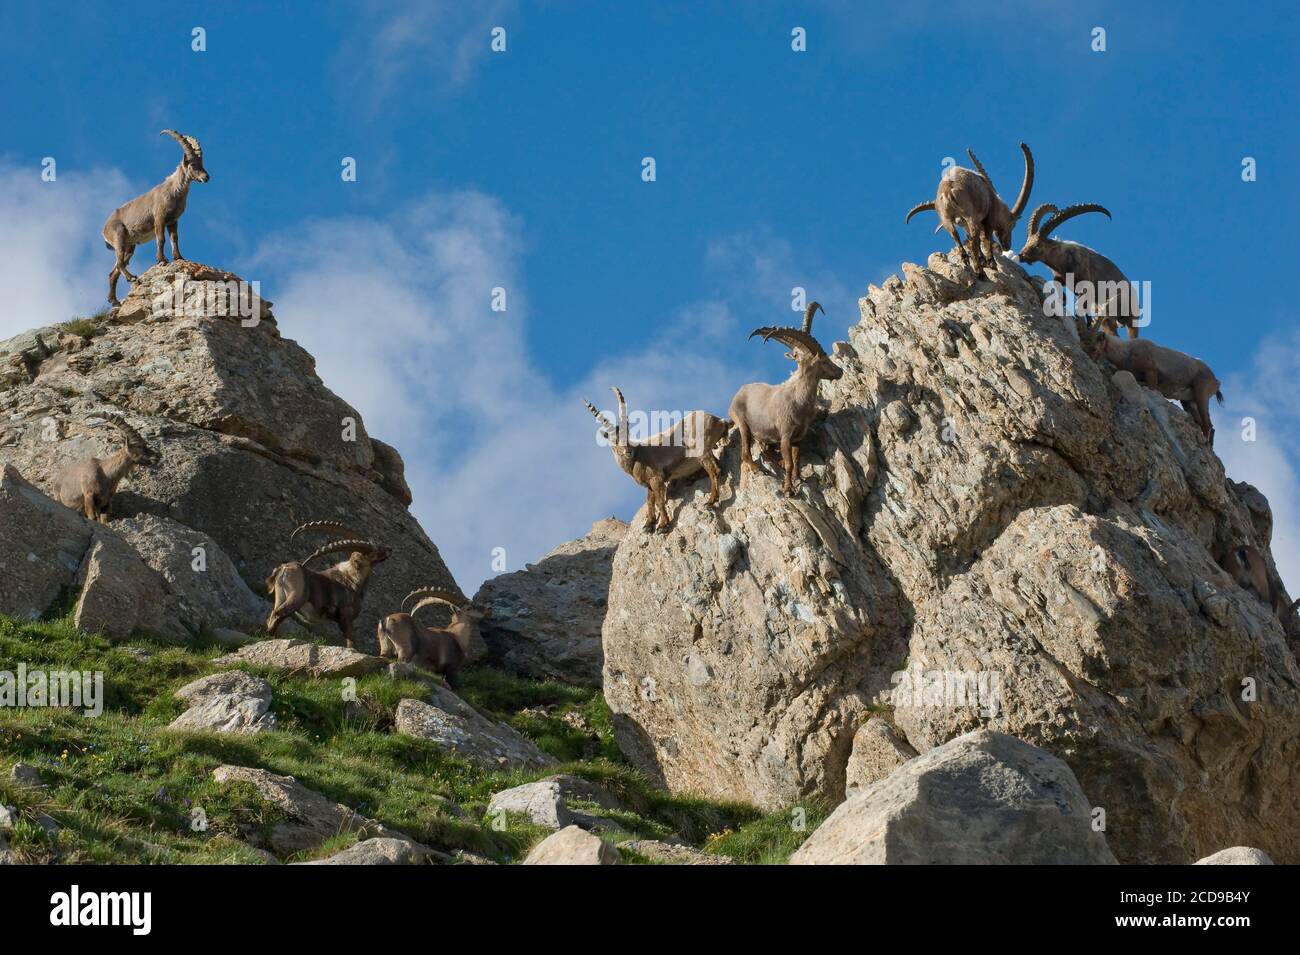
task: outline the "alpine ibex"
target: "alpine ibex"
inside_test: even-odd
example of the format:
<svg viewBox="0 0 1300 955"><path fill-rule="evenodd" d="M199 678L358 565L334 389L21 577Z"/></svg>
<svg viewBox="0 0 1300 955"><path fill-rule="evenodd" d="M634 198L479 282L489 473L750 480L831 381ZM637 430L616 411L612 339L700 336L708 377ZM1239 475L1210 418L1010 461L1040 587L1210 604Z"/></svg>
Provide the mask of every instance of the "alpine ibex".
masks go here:
<svg viewBox="0 0 1300 955"><path fill-rule="evenodd" d="M143 244L152 238L156 240L156 259L159 264L168 262L164 253L164 231L170 232L172 255L175 260L183 260L178 243L178 220L185 210L190 184L195 181L207 183L210 177L204 166L201 146L197 140L171 129L165 129L159 134L172 136L182 146L183 156L175 170L158 185L116 209L106 222L102 232L106 246L115 252L115 264L109 276L109 303L115 307L120 304L116 294L117 278L122 274L133 284L138 278L129 272L128 265L138 244Z"/></svg>
<svg viewBox="0 0 1300 955"><path fill-rule="evenodd" d="M1063 287L1068 287L1082 302L1085 295L1091 300L1089 306L1096 320L1104 324L1113 334L1121 325L1127 328L1128 337L1137 338L1141 311L1135 287L1111 260L1089 248L1073 242L1050 238L1051 233L1066 221L1079 215L1096 212L1112 217L1106 208L1096 204L1076 204L1061 210L1053 204L1042 204L1034 210L1029 219L1026 243L1017 256L1022 263L1042 262L1050 269L1056 282Z"/></svg>
<svg viewBox="0 0 1300 955"><path fill-rule="evenodd" d="M379 656L424 666L444 677L451 688L457 688L459 671L469 652L471 643L477 634L480 622L491 616L491 608L480 608L441 588L420 588L407 595L402 602L402 612L391 614L382 619L377 626ZM451 609L452 616L447 628L424 627L414 618L420 609L435 603L443 603ZM407 606L414 598L418 601L407 611Z"/></svg>
<svg viewBox="0 0 1300 955"><path fill-rule="evenodd" d="M123 447L102 460L93 456L66 467L57 475L55 483L55 496L61 503L83 514L87 519L104 523L109 521L112 502L121 481L137 466L149 466L158 462L158 455L130 425L117 415L108 415L104 418L120 431L124 439Z"/></svg>
<svg viewBox="0 0 1300 955"><path fill-rule="evenodd" d="M919 212L933 209L939 214L940 226L953 238L967 268L972 268L972 256L976 267L982 270L993 257L992 237L996 237L1004 251L1010 251L1012 231L1027 203L1034 180L1034 162L1029 146L1020 143L1025 159L1025 171L1021 189L1014 205L1009 209L997 192L983 166L971 150L966 150L977 170L956 166L949 167L941 178L935 200L919 203L908 212L905 223ZM969 256L957 230L959 225L965 228L970 251Z"/></svg>
<svg viewBox="0 0 1300 955"><path fill-rule="evenodd" d="M791 349L787 356L796 362L796 369L783 384L750 383L742 386L732 400L728 414L739 430L741 443L741 485L745 482L746 471L757 469L751 457L751 441L761 444L779 443L784 474L783 490L792 497L795 493L794 479L798 472L799 443L810 429L816 409L819 380L838 380L844 372L825 352L811 333L813 315L822 308L816 301L807 306L801 329L789 327L762 327L751 332L749 339L760 334L764 341L775 339Z"/></svg>
<svg viewBox="0 0 1300 955"><path fill-rule="evenodd" d="M1212 444L1214 432L1209 413L1209 400L1212 396L1223 402L1219 380L1203 361L1172 349L1160 346L1147 339L1121 340L1099 324L1093 330L1088 349L1094 358L1104 356L1119 369L1130 371L1139 382L1169 398L1177 400L1200 427L1207 440Z"/></svg>
<svg viewBox="0 0 1300 955"><path fill-rule="evenodd" d="M1300 606L1300 600L1288 605L1283 596L1279 580L1272 574L1262 553L1253 544L1243 544L1231 549L1219 549L1211 554L1218 564L1244 589L1252 593L1269 607L1283 624Z"/></svg>
<svg viewBox="0 0 1300 955"><path fill-rule="evenodd" d="M320 547L304 560L283 563L275 568L266 579L265 585L274 605L266 624L267 633L273 636L285 619L304 610L338 623L348 649L353 647L353 624L360 611L373 567L390 556L390 549L359 537L343 524L328 520L317 520L302 525L291 533L291 541L303 532L334 531L344 536ZM320 556L346 551L346 559L322 571L311 570L307 565Z"/></svg>
<svg viewBox="0 0 1300 955"><path fill-rule="evenodd" d="M729 423L701 410L692 411L668 428L644 441L633 442L629 439L626 405L623 395L617 387L611 387L618 401L618 425L611 424L589 401L583 403L597 420L619 466L646 490L647 516L643 529L650 530L657 525L659 529L668 529L670 522L667 499L669 485L674 481L693 477L703 470L708 475L711 491L707 504L716 505L719 494L720 463L713 450L728 435Z"/></svg>

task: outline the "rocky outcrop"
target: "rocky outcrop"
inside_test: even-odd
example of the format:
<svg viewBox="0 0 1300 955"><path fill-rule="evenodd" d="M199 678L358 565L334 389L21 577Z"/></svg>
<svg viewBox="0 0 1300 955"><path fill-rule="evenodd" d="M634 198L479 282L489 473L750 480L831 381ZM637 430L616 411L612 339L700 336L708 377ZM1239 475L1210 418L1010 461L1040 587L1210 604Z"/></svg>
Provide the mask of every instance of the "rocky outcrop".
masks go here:
<svg viewBox="0 0 1300 955"><path fill-rule="evenodd" d="M826 412L802 446L802 490L792 499L779 494L779 470L771 467L738 490L738 441L725 449L723 498L716 512L705 507L702 482L674 493L675 524L669 534L628 533L615 555L604 629L604 685L622 749L637 766L667 786L779 807L815 794L840 799L854 733L874 707L888 712L901 738L921 754L981 726L1023 738L1065 759L1106 818L1109 841L1124 862L1188 862L1224 845L1251 843L1286 861L1300 861L1300 671L1281 625L1260 601L1233 583L1209 557L1215 547L1251 541L1268 556L1270 520L1263 497L1230 481L1186 412L1083 352L1074 323L1046 313L1041 285L1005 258L994 276L975 282L953 257L935 255L924 270L912 265L861 299L861 321L832 350L845 375L822 386Z"/></svg>
<svg viewBox="0 0 1300 955"><path fill-rule="evenodd" d="M979 730L950 741L910 761L883 780L853 794L832 813L791 858L791 864L1115 864L1104 834L1092 828L1091 805L1067 764L1046 752L1005 734Z"/></svg>
<svg viewBox="0 0 1300 955"><path fill-rule="evenodd" d="M602 669L601 630L605 614L612 558L629 525L610 517L596 522L585 537L562 545L522 571L497 576L485 582L474 598L476 604L492 609L492 616L480 625L489 664L534 679L551 679L582 686L600 686Z"/></svg>
<svg viewBox="0 0 1300 955"><path fill-rule="evenodd" d="M595 835L587 832L575 825L566 827L554 833L535 846L524 861L523 865L610 865L621 864L621 856L615 846Z"/></svg>
<svg viewBox="0 0 1300 955"><path fill-rule="evenodd" d="M918 754L884 719L877 717L869 720L860 727L853 737L852 748L846 768L846 793L872 784L886 777Z"/></svg>
<svg viewBox="0 0 1300 955"><path fill-rule="evenodd" d="M0 344L0 464L12 464L30 482L48 493L59 470L69 463L116 449L116 436L104 424L105 413L125 417L162 456L157 466L132 472L114 500L113 516L146 564L163 575L186 610L186 625L247 629L265 617L233 583L231 571L258 590L274 565L310 554L312 543L288 544L289 533L302 522L325 518L341 521L394 548L392 558L376 569L356 631L362 646L373 645L376 621L418 585L455 586L435 547L406 508L411 499L398 452L368 435L359 414L324 386L307 351L280 335L268 304L251 297L242 311L222 294L235 276L196 263L181 262L150 267L110 319L97 322L90 338L61 328L39 329ZM208 576L192 582L185 576L195 546L208 542ZM0 529L0 563L26 559L22 543ZM78 565L85 550L65 533L45 549L55 555L75 553ZM44 612L36 591L11 601L30 615ZM181 299L174 296L176 278L188 280ZM203 617L215 607L225 608L210 621Z"/></svg>
<svg viewBox="0 0 1300 955"><path fill-rule="evenodd" d="M528 739L506 724L489 720L451 691L433 684L430 688L432 703L405 697L396 709L394 728L399 733L428 740L453 753L492 769L539 769L556 762Z"/></svg>
<svg viewBox="0 0 1300 955"><path fill-rule="evenodd" d="M242 647L213 661L216 666L248 665L279 670L287 674L325 678L357 677L384 669L388 666L387 661L379 657L338 646L324 645L296 638L282 638L257 642Z"/></svg>
<svg viewBox="0 0 1300 955"><path fill-rule="evenodd" d="M1274 864L1267 854L1255 848L1240 846L1222 850L1197 861L1195 865L1270 865Z"/></svg>
<svg viewBox="0 0 1300 955"><path fill-rule="evenodd" d="M735 861L728 857L682 845L655 840L629 840L620 844L620 848L628 850L655 864L674 865L732 865Z"/></svg>
<svg viewBox="0 0 1300 955"><path fill-rule="evenodd" d="M619 826L608 819L572 808L570 802L587 802L607 810L617 810L623 808L617 799L602 787L575 776L562 774L495 793L488 804L487 815L492 818L502 814L521 815L534 825L556 830L572 824L585 829L616 830Z"/></svg>
<svg viewBox="0 0 1300 955"><path fill-rule="evenodd" d="M344 850L324 859L298 863L302 865L406 865L422 863L429 858L429 849L408 839L388 837L377 837L363 840Z"/></svg>
<svg viewBox="0 0 1300 955"><path fill-rule="evenodd" d="M236 733L249 735L275 729L276 717L268 711L272 700L272 687L265 679L236 670L212 674L194 681L176 691L175 696L189 704L189 709L169 724L170 729Z"/></svg>

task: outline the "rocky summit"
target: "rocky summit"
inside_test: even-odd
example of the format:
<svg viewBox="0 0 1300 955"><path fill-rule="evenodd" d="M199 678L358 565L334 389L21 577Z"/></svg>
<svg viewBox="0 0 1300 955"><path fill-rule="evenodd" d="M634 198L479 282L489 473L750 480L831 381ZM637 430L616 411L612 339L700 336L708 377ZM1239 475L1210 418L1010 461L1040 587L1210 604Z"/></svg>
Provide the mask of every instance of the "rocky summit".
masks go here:
<svg viewBox="0 0 1300 955"><path fill-rule="evenodd" d="M0 596L0 612L22 617L38 617L65 587L81 595L105 574L113 582L103 590L131 593L122 603L143 606L141 613L87 612L85 628L120 635L140 630L173 637L219 629L250 630L264 623L268 611L263 580L279 562L305 558L324 538L288 541L293 529L311 520L332 519L393 550L393 557L375 570L357 632L359 646L373 646L376 621L416 586L456 587L436 548L408 510L411 498L398 451L368 435L359 413L322 384L310 353L280 335L271 307L229 273L183 260L149 269L114 314L61 326L40 328L0 343L0 465L7 466L0 496L0 565L26 561L39 566L46 579ZM94 526L55 504L37 501L26 485L52 496L59 469L91 455L104 457L122 444L107 415L121 416L161 457L156 465L134 469L116 494L110 524ZM49 552L51 560L28 557ZM337 636L333 623L322 630Z"/></svg>
<svg viewBox="0 0 1300 955"><path fill-rule="evenodd" d="M1234 582L1210 557L1218 549L1253 543L1271 567L1269 506L1256 489L1232 482L1186 412L1084 352L1075 323L1046 313L1042 283L1003 257L993 277L974 282L954 253L911 266L861 298L861 319L832 350L844 377L823 384L824 416L803 443L801 491L788 499L771 463L740 489L737 441L725 450L723 501L708 508L704 481L678 494L671 533L628 532L614 557L604 634L604 687L623 752L666 787L777 808L814 797L842 800L856 732L873 712L887 720L900 748L922 754L976 728L1010 734L1063 759L1104 821L1110 847L1121 862L1189 862L1230 845L1256 846L1275 858L1300 861L1300 678L1291 635L1267 605Z"/></svg>

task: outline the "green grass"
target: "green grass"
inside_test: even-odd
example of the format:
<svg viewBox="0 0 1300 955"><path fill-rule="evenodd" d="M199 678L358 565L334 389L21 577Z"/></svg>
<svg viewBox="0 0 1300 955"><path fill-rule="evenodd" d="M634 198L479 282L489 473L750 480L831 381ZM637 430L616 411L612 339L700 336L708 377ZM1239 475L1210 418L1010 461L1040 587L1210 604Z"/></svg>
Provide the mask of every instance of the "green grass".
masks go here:
<svg viewBox="0 0 1300 955"><path fill-rule="evenodd" d="M561 764L538 773L491 771L442 750L430 742L392 733L395 708L403 697L427 698L427 686L377 673L357 680L355 699L344 699L341 682L249 668L272 683L277 730L253 736L173 732L165 726L185 709L172 693L208 671L223 649L198 643L183 648L135 638L127 648L78 631L65 618L24 623L0 616L0 667L104 671L104 714L94 719L70 710L0 708L0 803L19 807L21 819L8 841L23 862L255 863L267 860L251 846L262 845L279 816L246 785L218 786L211 771L223 763L257 767L297 778L302 784L441 851L465 850L501 862L517 861L547 832L515 818L497 826L484 812L495 791L562 771L600 783L620 798L628 810L612 812L576 803L575 808L612 819L628 833L609 838L675 838L749 862L783 861L822 816L809 811L807 832L793 831L787 814L762 815L754 808L659 792L623 760L613 740L611 716L599 691L519 678L484 668L465 670L461 693L467 701L525 734ZM9 766L18 761L37 765L49 787L43 790L22 789L9 781ZM345 834L311 851L311 859L329 855L356 839ZM53 838L38 824L45 813L63 828ZM206 827L192 824L201 809Z"/></svg>

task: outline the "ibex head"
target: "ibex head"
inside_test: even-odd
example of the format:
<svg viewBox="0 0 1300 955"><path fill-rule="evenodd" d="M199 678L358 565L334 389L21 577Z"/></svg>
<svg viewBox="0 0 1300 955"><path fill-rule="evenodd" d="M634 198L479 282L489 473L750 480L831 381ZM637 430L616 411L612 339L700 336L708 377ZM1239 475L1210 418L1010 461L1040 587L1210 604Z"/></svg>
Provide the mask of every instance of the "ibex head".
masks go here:
<svg viewBox="0 0 1300 955"><path fill-rule="evenodd" d="M195 138L180 133L172 129L163 129L159 135L168 135L174 138L181 146L184 152L180 167L186 182L195 181L207 183L211 177L204 167L202 149L199 143Z"/></svg>
<svg viewBox="0 0 1300 955"><path fill-rule="evenodd" d="M615 458L626 471L631 463L632 446L630 441L625 400L620 390L615 386L611 386L618 403L618 424L614 425L589 402L584 401L585 406L601 425L600 434L608 441Z"/></svg>
<svg viewBox="0 0 1300 955"><path fill-rule="evenodd" d="M1032 212L1028 224L1026 243L1018 254L1019 261L1026 264L1041 261L1043 255L1053 242L1050 238L1051 233L1063 223L1076 216L1092 212L1099 212L1111 218L1109 211L1099 204L1078 204L1070 206L1063 210L1050 203L1040 205ZM1044 215L1049 217L1044 222Z"/></svg>
<svg viewBox="0 0 1300 955"><path fill-rule="evenodd" d="M837 380L842 377L843 369L829 357L811 333L813 314L819 310L824 311L818 302L812 302L806 308L802 328L766 326L755 329L749 337L761 336L764 341L777 340L791 349L787 355L798 364L799 370L809 372L817 379Z"/></svg>
<svg viewBox="0 0 1300 955"><path fill-rule="evenodd" d="M1025 170L1020 191L1014 205L1008 209L1004 201L998 196L991 179L973 151L967 150L968 154L980 175L988 182L997 198L989 219L989 227L1003 248L1008 251L1012 248L1011 241L1011 234L1027 203L1034 182L1034 163L1031 151L1025 143L1019 143L1025 159Z"/></svg>
<svg viewBox="0 0 1300 955"><path fill-rule="evenodd" d="M140 434L123 419L116 415L111 415L104 418L121 432L125 440L125 449L127 457L134 465L147 467L157 463L159 459L158 453L151 447L147 443Z"/></svg>
<svg viewBox="0 0 1300 955"><path fill-rule="evenodd" d="M391 555L391 548L363 539L344 524L329 520L317 520L301 525L292 532L290 540L296 538L300 533L325 530L340 533L344 536L320 547L301 562L305 565L320 557L333 553L346 552L350 561L359 568L363 567L368 568L385 560Z"/></svg>
<svg viewBox="0 0 1300 955"><path fill-rule="evenodd" d="M492 610L465 601L453 593L442 588L424 587L411 592L402 600L402 610L413 616L421 609L432 604L441 603L450 608L454 620L471 622L476 624L492 617Z"/></svg>

